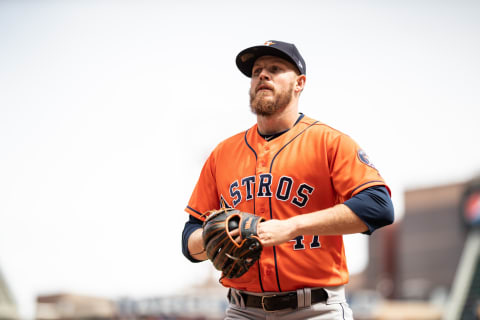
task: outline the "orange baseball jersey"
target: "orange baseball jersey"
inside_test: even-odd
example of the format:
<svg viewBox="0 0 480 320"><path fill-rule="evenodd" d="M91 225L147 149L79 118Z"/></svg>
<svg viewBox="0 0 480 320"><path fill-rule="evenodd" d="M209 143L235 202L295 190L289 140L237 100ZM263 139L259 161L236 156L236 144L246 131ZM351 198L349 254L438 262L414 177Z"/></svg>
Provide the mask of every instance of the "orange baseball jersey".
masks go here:
<svg viewBox="0 0 480 320"><path fill-rule="evenodd" d="M204 165L197 183L185 210L194 217L203 220L202 214L210 210L219 208L223 205L270 219L286 219L296 215L308 213L328 208L343 202L362 190L375 185L386 185L383 179L362 150L350 137L320 122L304 116L293 128L275 139L267 141L258 134L257 125L222 142L215 148ZM348 273L342 236L328 236L304 235L278 246L264 248L259 262L238 279L221 279L223 286L254 292L272 292L291 291L300 288L334 286L348 283Z"/></svg>

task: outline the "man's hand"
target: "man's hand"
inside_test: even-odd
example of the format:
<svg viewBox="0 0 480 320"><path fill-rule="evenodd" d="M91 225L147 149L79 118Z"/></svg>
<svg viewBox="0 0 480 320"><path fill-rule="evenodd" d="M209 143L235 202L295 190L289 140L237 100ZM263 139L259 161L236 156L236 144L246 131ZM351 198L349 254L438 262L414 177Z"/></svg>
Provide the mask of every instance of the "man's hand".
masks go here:
<svg viewBox="0 0 480 320"><path fill-rule="evenodd" d="M281 244L289 241L295 237L295 235L292 235L294 230L293 226L293 222L290 220L278 220L274 219L259 223L257 229L258 236L263 246L272 246ZM237 243L240 243L239 231L236 229L230 233Z"/></svg>
<svg viewBox="0 0 480 320"><path fill-rule="evenodd" d="M264 246L273 246L281 244L289 241L296 237L294 233L295 230L293 221L289 219L285 220L280 220L272 219L259 224L257 229L258 235L261 241Z"/></svg>

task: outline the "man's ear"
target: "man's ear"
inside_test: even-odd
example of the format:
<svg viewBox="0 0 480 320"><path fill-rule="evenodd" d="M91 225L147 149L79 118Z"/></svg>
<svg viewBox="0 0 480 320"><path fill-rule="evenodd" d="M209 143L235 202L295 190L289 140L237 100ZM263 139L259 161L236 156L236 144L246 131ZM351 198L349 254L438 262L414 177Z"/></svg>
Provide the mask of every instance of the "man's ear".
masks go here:
<svg viewBox="0 0 480 320"><path fill-rule="evenodd" d="M305 86L306 80L306 76L304 75L298 75L295 84L294 92L298 93L302 92Z"/></svg>

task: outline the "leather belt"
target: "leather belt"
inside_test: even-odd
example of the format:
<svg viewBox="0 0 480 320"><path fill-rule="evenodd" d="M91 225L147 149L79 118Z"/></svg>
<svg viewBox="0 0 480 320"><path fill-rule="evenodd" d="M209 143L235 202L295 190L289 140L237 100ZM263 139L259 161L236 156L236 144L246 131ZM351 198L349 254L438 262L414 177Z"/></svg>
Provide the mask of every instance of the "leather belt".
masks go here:
<svg viewBox="0 0 480 320"><path fill-rule="evenodd" d="M289 308L296 309L298 308L298 300L296 291L291 293L274 295L259 296L246 294L247 293L240 293L243 298L246 307L260 308L268 312L277 311ZM311 304L327 301L328 296L327 292L322 288L317 289L311 289ZM234 303L233 297L230 302Z"/></svg>

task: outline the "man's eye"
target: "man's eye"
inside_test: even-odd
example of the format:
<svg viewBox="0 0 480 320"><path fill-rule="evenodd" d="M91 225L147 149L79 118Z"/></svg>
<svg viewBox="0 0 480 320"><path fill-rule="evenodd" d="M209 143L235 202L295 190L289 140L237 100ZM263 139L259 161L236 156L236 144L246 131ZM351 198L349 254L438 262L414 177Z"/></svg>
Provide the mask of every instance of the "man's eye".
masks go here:
<svg viewBox="0 0 480 320"><path fill-rule="evenodd" d="M278 72L279 71L279 67L275 66L271 66L270 69L271 72L274 73Z"/></svg>

